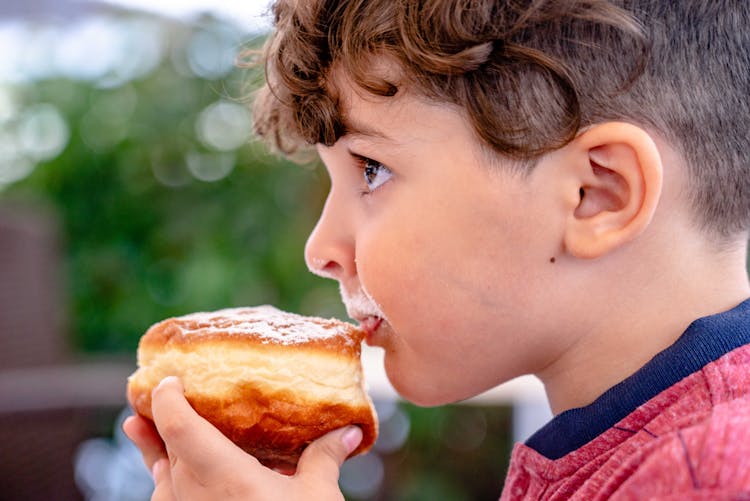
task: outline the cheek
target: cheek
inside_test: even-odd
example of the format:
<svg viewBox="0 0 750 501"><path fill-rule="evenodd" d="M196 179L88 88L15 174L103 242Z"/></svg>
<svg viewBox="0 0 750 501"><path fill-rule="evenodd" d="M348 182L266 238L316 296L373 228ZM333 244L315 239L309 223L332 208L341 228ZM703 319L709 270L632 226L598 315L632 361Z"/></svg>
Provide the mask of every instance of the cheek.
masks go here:
<svg viewBox="0 0 750 501"><path fill-rule="evenodd" d="M529 259L528 251L515 245L499 245L498 242L515 242L526 237L523 233L524 227L492 224L452 208L439 215L434 211L429 215L412 210L409 217L395 218L381 227L372 226L358 238L357 257L359 277L363 285L382 308L393 330L386 347L386 369L391 381L403 396L417 403L432 405L465 398L521 373L524 363L523 336L519 337L518 325L530 325L521 318L532 288L525 268Z"/></svg>
<svg viewBox="0 0 750 501"><path fill-rule="evenodd" d="M387 224L372 225L358 238L357 257L359 277L365 288L379 304L395 330L400 342L429 353L439 349L434 344L434 332L451 332L463 334L458 342L468 347L483 343L499 328L509 335L519 311L534 311L540 296L540 279L533 270L539 265L549 266L548 257L536 256L533 226L529 221L498 217L508 211L499 210L494 213L478 213L473 205L432 206L432 210L401 210L398 217L387 218Z"/></svg>
<svg viewBox="0 0 750 501"><path fill-rule="evenodd" d="M364 287L383 308L389 317L394 317L399 310L420 304L421 287L431 274L423 252L416 240L417 236L407 231L399 231L401 228L391 226L387 232L374 232L372 241L364 240L357 250L358 274Z"/></svg>
<svg viewBox="0 0 750 501"><path fill-rule="evenodd" d="M456 285L455 277L460 275L467 260L459 256L453 243L441 238L449 232L446 228L433 222L429 224L416 213L410 219L401 218L387 226L387 231L377 231L360 240L357 251L358 273L364 287L380 306L396 333L396 340L402 348L439 356L434 336L436 332L452 331L464 321L462 292Z"/></svg>
<svg viewBox="0 0 750 501"><path fill-rule="evenodd" d="M413 220L408 217L383 218L383 223L371 225L365 233L357 238L357 272L364 287L383 309L385 314L392 323L398 323L399 319L409 314L414 317L430 299L424 297L423 285L435 275L432 269L432 258L427 254L423 243L423 228L415 227Z"/></svg>

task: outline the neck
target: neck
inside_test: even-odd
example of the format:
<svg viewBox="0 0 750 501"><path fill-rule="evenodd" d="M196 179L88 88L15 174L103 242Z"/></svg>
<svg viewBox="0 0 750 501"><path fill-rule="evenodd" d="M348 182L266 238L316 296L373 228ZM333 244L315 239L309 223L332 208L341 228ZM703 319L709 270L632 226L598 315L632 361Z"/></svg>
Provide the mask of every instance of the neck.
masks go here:
<svg viewBox="0 0 750 501"><path fill-rule="evenodd" d="M674 343L694 319L729 310L750 296L746 267L747 247L744 240L733 248L720 254L696 247L674 245L676 250L663 260L648 258L635 267L615 260L607 265L617 269L640 270L622 279L622 287L613 295L611 286L603 285L600 293L592 296L607 299L594 304L598 316L580 333L576 333L576 341L555 360L537 374L544 384L552 411L556 414L569 409L588 405L604 392L635 372L658 353ZM617 276L604 272L601 276Z"/></svg>

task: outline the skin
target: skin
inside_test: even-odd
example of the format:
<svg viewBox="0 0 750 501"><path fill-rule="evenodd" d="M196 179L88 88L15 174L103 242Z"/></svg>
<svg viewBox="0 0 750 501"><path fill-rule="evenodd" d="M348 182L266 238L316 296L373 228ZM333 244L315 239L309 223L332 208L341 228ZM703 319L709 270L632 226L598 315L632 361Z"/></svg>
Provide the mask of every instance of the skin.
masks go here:
<svg viewBox="0 0 750 501"><path fill-rule="evenodd" d="M438 405L470 397L521 374L536 374L543 382L554 413L587 404L675 341L693 319L731 308L750 295L745 269L746 234L720 246L696 225L683 194L686 181L681 158L658 135L636 125L612 122L586 128L568 145L543 157L529 174L521 175L506 161L483 150L459 108L428 102L404 91L386 99L365 95L341 78L337 86L350 132L331 147L317 146L331 179L331 190L321 217L307 244L304 255L312 272L339 281L346 304L364 296L371 307L349 309L369 332L368 343L384 348L387 375L402 397L422 405ZM342 499L336 483L340 464L362 437L353 430L339 430L312 444L294 476L284 476L264 468L199 418L184 400L179 382L167 380L154 392L153 407L156 429L140 418L132 418L123 425L155 472L157 499Z"/></svg>

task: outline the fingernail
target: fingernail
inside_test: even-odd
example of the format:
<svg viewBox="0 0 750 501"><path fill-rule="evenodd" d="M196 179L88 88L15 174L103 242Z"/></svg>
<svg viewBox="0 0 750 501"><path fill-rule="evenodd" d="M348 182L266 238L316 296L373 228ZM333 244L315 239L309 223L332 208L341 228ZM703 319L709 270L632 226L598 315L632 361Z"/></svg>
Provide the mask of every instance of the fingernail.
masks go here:
<svg viewBox="0 0 750 501"><path fill-rule="evenodd" d="M161 387L166 384L176 384L181 385L181 383L178 377L174 376L168 376L164 378L163 378L156 387L155 389L157 389Z"/></svg>
<svg viewBox="0 0 750 501"><path fill-rule="evenodd" d="M363 437L362 431L359 427L355 426L350 426L345 429L342 435L341 439L346 448L348 453L353 452L361 442Z"/></svg>
<svg viewBox="0 0 750 501"><path fill-rule="evenodd" d="M154 482L158 482L158 478L161 477L163 471L166 466L168 461L166 458L163 458L158 460L153 464L152 469L152 477Z"/></svg>
<svg viewBox="0 0 750 501"><path fill-rule="evenodd" d="M121 428L123 432L127 435L127 430L129 426L129 423L133 421L135 419L134 416L127 416L123 421L121 425Z"/></svg>

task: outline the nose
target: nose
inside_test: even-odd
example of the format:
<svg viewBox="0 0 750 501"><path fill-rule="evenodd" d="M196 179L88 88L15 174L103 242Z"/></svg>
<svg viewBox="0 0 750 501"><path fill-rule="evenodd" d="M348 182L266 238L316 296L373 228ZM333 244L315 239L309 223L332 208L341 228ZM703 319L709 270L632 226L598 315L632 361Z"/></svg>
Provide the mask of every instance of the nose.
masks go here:
<svg viewBox="0 0 750 501"><path fill-rule="evenodd" d="M308 269L313 273L322 277L342 281L356 274L355 255L353 233L349 231L350 223L346 218L346 214L337 208L333 193L330 193L327 199L319 220L308 238L305 248L305 259Z"/></svg>

